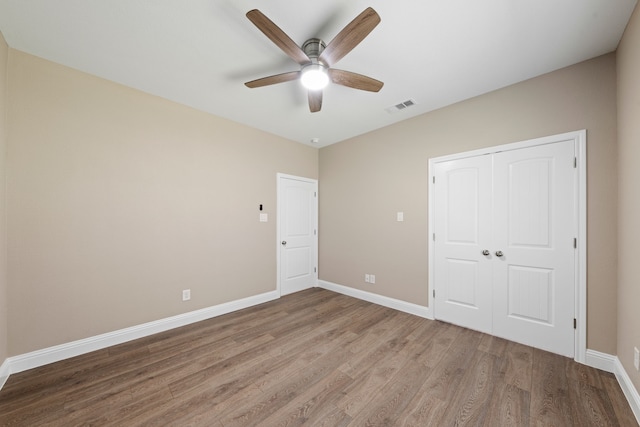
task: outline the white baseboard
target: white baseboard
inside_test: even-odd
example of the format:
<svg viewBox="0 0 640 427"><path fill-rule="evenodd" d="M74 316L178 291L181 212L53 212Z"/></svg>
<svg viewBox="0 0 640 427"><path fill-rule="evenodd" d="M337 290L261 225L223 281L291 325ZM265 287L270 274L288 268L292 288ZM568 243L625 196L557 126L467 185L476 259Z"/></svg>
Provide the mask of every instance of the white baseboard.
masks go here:
<svg viewBox="0 0 640 427"><path fill-rule="evenodd" d="M325 289L383 306L433 320L433 315L430 307L423 306L372 293L345 286L322 280L318 280L318 286Z"/></svg>
<svg viewBox="0 0 640 427"><path fill-rule="evenodd" d="M279 298L279 293L275 291L265 293L190 312L159 320L75 341L8 358L0 368L0 389L9 375L94 351L158 333L246 308Z"/></svg>
<svg viewBox="0 0 640 427"><path fill-rule="evenodd" d="M593 367L610 373L614 373L616 368L615 366L617 357L612 355L593 350L587 349L585 355L585 365Z"/></svg>
<svg viewBox="0 0 640 427"><path fill-rule="evenodd" d="M7 358L0 366L0 391L6 382L10 374L9 361Z"/></svg>
<svg viewBox="0 0 640 427"><path fill-rule="evenodd" d="M638 392L620 361L618 357L615 357L615 366L614 373L629 403L637 421L640 425L640 395Z"/></svg>

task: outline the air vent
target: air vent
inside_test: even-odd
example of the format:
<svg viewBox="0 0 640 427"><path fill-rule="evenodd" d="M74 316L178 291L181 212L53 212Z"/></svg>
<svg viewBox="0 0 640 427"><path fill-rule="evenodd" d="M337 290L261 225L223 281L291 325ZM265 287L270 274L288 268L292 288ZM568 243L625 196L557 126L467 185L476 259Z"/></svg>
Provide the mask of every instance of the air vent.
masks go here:
<svg viewBox="0 0 640 427"><path fill-rule="evenodd" d="M417 105L415 101L411 99L408 100L390 107L386 108L386 111L391 114L394 114L398 112L406 109L415 105Z"/></svg>

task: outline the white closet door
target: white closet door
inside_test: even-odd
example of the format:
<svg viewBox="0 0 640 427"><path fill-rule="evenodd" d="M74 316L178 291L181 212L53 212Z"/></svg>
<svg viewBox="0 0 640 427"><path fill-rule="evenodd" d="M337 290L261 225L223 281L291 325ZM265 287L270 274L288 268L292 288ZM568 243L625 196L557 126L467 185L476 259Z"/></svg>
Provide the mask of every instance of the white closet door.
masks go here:
<svg viewBox="0 0 640 427"><path fill-rule="evenodd" d="M279 212L280 268L280 294L284 295L296 292L316 286L317 282L317 182L312 180L298 179L291 177L279 176L278 182Z"/></svg>
<svg viewBox="0 0 640 427"><path fill-rule="evenodd" d="M567 356L573 357L575 344L573 322L575 310L575 259L574 238L577 234L574 223L575 213L574 186L574 147L573 140L494 154L494 199L493 218L494 222L493 253L494 282L493 331L495 335ZM501 251L503 256L496 256L495 251Z"/></svg>
<svg viewBox="0 0 640 427"><path fill-rule="evenodd" d="M491 210L492 206L491 197L491 156L482 156L439 163L436 165L435 206L435 273L436 289L435 317L444 321L484 332L491 333L492 327L492 266L482 251L490 249L492 230Z"/></svg>
<svg viewBox="0 0 640 427"><path fill-rule="evenodd" d="M438 319L567 356L573 357L575 350L575 259L574 238L577 234L576 223L576 173L574 167L574 140L435 163L434 209L435 243L434 267L435 293L434 315Z"/></svg>

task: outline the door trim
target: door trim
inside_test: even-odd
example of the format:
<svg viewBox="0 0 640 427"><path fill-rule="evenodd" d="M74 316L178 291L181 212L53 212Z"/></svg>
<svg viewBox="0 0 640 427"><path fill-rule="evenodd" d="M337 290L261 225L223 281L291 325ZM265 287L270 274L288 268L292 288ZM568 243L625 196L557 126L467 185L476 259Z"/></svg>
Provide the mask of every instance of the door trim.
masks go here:
<svg viewBox="0 0 640 427"><path fill-rule="evenodd" d="M314 261L316 267L315 278L313 286L317 288L319 275L318 266L318 237L319 233L318 222L318 180L309 178L279 173L276 174L277 183L276 228L276 290L279 297L282 296L281 283L281 266L280 247L282 239L281 240L280 219L280 213L282 197L282 180L284 179L300 181L313 184L316 193L315 204L315 226L316 232L314 240L314 245L315 257Z"/></svg>
<svg viewBox="0 0 640 427"><path fill-rule="evenodd" d="M434 258L435 246L433 237L435 230L434 217L435 213L433 209L435 205L433 186L433 181L435 177L435 164L441 162L460 159L537 146L570 140L574 140L574 148L577 161L577 171L574 186L575 205L578 210L573 214L576 225L577 246L575 268L575 316L577 320L575 335L575 352L574 360L580 363L586 363L587 323L587 221L587 188L586 129L571 132L485 148L433 158L429 158L428 171L429 180L428 185L428 261L429 275L428 279L429 301L430 310L435 316L435 300L433 290L437 291L435 287L434 268L435 262Z"/></svg>

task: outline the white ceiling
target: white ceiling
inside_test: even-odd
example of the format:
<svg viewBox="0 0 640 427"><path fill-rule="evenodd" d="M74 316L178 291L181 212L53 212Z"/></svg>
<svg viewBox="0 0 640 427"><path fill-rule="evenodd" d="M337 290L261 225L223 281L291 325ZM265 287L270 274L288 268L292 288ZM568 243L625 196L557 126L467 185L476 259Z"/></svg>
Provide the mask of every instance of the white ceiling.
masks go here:
<svg viewBox="0 0 640 427"><path fill-rule="evenodd" d="M291 0L0 0L0 30L13 48L302 143L318 147L325 146L493 90L615 50L637 0L384 0L327 0L323 1ZM332 85L325 89L322 112L309 113L306 92L297 81L249 90L243 82L300 68L270 41L244 16L247 11L258 8L299 44L314 36L328 42L367 6L375 8L382 20L367 38L335 66L339 68L367 75L386 83L378 94ZM412 98L418 105L391 115L384 109ZM319 143L311 144L311 138L319 138Z"/></svg>

